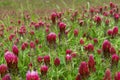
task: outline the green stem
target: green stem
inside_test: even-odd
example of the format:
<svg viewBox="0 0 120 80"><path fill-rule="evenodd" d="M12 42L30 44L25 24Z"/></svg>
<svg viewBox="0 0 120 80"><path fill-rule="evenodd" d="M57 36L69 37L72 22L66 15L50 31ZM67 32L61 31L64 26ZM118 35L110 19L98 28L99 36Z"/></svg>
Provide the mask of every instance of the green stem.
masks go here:
<svg viewBox="0 0 120 80"><path fill-rule="evenodd" d="M57 80L59 80L58 69L58 67L56 71L57 75Z"/></svg>

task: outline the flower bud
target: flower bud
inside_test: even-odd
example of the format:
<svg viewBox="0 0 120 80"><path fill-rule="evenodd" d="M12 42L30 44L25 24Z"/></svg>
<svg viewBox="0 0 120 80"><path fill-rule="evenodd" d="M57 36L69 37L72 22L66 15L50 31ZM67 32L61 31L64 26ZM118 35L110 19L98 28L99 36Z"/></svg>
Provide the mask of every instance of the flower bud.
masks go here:
<svg viewBox="0 0 120 80"><path fill-rule="evenodd" d="M83 79L88 77L89 75L89 71L88 64L87 63L83 61L83 63L82 61L79 67L79 72L82 78Z"/></svg>
<svg viewBox="0 0 120 80"><path fill-rule="evenodd" d="M15 45L13 45L12 50L13 53L17 56L18 56L19 50L17 46Z"/></svg>
<svg viewBox="0 0 120 80"><path fill-rule="evenodd" d="M60 64L60 59L59 58L55 58L54 63L55 66L59 66Z"/></svg>
<svg viewBox="0 0 120 80"><path fill-rule="evenodd" d="M48 55L44 56L44 63L47 65L51 64L50 63L50 57L51 56Z"/></svg>
<svg viewBox="0 0 120 80"><path fill-rule="evenodd" d="M46 75L48 71L48 67L46 65L42 65L40 69L42 75Z"/></svg>
<svg viewBox="0 0 120 80"><path fill-rule="evenodd" d="M106 69L105 74L103 80L112 80L111 73L110 69L108 69L110 68Z"/></svg>
<svg viewBox="0 0 120 80"><path fill-rule="evenodd" d="M40 78L37 72L38 71L28 71L26 75L26 80L40 80Z"/></svg>

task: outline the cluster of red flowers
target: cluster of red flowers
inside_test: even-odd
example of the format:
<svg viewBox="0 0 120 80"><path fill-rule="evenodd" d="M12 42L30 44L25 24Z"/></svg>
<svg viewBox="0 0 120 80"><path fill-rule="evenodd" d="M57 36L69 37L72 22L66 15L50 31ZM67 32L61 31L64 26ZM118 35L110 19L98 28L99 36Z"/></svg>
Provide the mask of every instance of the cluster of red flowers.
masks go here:
<svg viewBox="0 0 120 80"><path fill-rule="evenodd" d="M107 34L113 38L114 37L117 35L118 35L118 27L116 25L113 29L109 29L107 32Z"/></svg>
<svg viewBox="0 0 120 80"><path fill-rule="evenodd" d="M119 58L120 60L116 46L113 44L111 40L113 40L119 36L119 29L118 25L120 16L119 10L117 5L111 2L110 3L109 7L107 6L101 6L97 8L92 7L88 10L84 9L79 17L79 11L77 10L74 11L70 10L67 13L69 17L68 23L67 21L63 15L64 14L65 16L65 12L53 12L49 17L42 18L36 22L30 20L32 19L28 13L24 14L24 21L20 20L18 20L17 25L18 27L14 28L13 23L13 21L10 21L10 26L6 29L7 28L3 25L0 26L0 38L2 37L4 41L2 41L8 43L7 48L1 41L0 46L5 51L4 58L6 62L2 61L0 61L5 63L0 65L0 79L5 80L14 80L13 76L19 76L19 72L23 73L20 70L24 65L26 70L26 66L28 67L28 71L26 73L26 80L44 80L45 76L47 79L48 71L54 68L58 68L54 72L60 73L56 71L65 63L66 68L70 68L72 69L73 67L77 69L76 66L78 63L78 61L81 62L78 68L78 73L76 77L76 80L87 80L92 74L93 73L97 72L97 68L96 66L97 60L96 60L99 55L103 56L102 57L102 61L103 63L107 62L107 59L110 59L109 64L111 69L107 68L104 75L103 80L112 80L112 76L111 73L112 69L117 68L118 68ZM120 80L120 72L117 71L114 76L114 80ZM98 28L103 29L104 29L104 31L97 34ZM4 31L8 32L10 34L5 35L4 36ZM65 51L66 49L66 54L62 54L62 50L63 51ZM112 19L114 20L111 26L111 24L110 24ZM101 36L101 34L103 38L103 33L104 35L104 42L102 37ZM13 45L12 46L10 50L9 45ZM60 50L61 54L56 52ZM108 28L114 26L112 25L117 25L112 28ZM103 41L102 45L98 42L100 42ZM99 54L94 54L97 52ZM53 56L52 53L56 55ZM59 74L57 76L59 79ZM81 30L81 29L85 29L86 30ZM99 48L97 47L101 47L101 49ZM62 57L64 57L64 61L63 59ZM89 54L84 54L87 53Z"/></svg>
<svg viewBox="0 0 120 80"><path fill-rule="evenodd" d="M96 71L95 64L96 66L96 63L92 54L89 55L89 59L88 63L84 61L82 62L81 63L79 67L79 72L77 76L76 75L76 80L83 80L88 78L90 74L91 73Z"/></svg>

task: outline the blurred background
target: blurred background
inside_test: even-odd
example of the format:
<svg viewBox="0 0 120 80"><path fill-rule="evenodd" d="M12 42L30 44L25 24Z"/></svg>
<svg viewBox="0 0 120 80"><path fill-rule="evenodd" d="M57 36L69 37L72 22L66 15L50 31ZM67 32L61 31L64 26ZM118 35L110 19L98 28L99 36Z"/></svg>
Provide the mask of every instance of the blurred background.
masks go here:
<svg viewBox="0 0 120 80"><path fill-rule="evenodd" d="M44 16L49 14L53 11L57 10L58 12L58 10L62 11L60 10L73 9L81 9L83 6L86 7L89 5L89 6L93 6L95 5L99 6L104 4L104 5L109 3L110 1L118 3L120 2L120 0L0 0L0 19L4 18L7 15L15 15L16 12L17 14L21 12L27 11L31 13L32 14L36 14L40 16Z"/></svg>

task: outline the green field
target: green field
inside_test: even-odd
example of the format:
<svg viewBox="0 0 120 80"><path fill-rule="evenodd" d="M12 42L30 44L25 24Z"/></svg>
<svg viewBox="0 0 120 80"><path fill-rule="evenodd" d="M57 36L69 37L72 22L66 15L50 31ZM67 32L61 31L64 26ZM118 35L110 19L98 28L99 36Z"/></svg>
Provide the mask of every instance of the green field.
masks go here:
<svg viewBox="0 0 120 80"><path fill-rule="evenodd" d="M0 0L0 80L120 80L120 22L120 0Z"/></svg>

